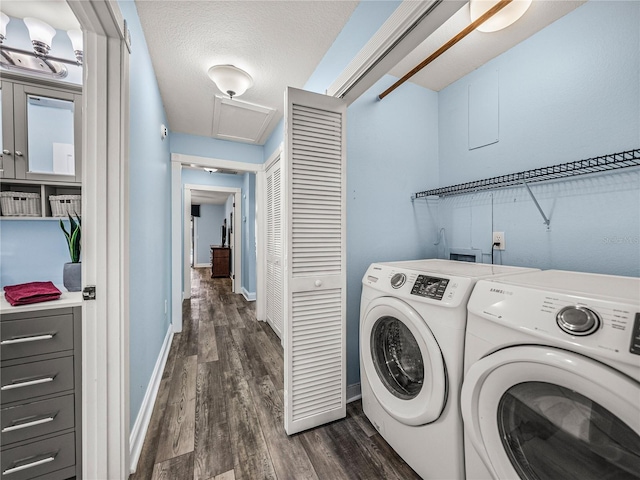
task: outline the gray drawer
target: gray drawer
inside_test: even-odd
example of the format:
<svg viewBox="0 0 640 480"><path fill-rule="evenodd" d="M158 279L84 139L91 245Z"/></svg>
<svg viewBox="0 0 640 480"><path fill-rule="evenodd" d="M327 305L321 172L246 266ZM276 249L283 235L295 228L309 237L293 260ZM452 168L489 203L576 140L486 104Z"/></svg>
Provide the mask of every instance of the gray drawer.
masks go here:
<svg viewBox="0 0 640 480"><path fill-rule="evenodd" d="M2 409L0 413L1 433L1 446L24 440L74 427L75 422L74 413L75 402L74 395L72 394L55 398Z"/></svg>
<svg viewBox="0 0 640 480"><path fill-rule="evenodd" d="M50 360L22 364L20 365L2 368L0 377L1 381L0 394L2 404L28 399L34 397L51 394L73 389L74 385L74 357L63 357Z"/></svg>
<svg viewBox="0 0 640 480"><path fill-rule="evenodd" d="M75 465L75 437L74 432L48 439L35 442L19 447L3 450L1 461L2 479L13 480L23 480L47 475L42 478L53 478L53 472Z"/></svg>
<svg viewBox="0 0 640 480"><path fill-rule="evenodd" d="M3 321L0 329L1 361L41 354L50 353L73 349L73 318L72 314L66 314L16 320Z"/></svg>

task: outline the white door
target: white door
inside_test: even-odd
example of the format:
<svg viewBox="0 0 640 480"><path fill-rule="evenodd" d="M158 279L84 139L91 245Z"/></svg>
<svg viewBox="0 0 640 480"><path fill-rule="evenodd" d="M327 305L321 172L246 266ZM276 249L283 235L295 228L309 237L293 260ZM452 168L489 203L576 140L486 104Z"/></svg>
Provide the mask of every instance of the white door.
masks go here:
<svg viewBox="0 0 640 480"><path fill-rule="evenodd" d="M374 395L388 414L406 425L420 425L430 423L438 419L444 408L448 392L443 356L435 337L421 316L407 304L395 298L383 297L375 300L368 305L362 321L360 334L362 365Z"/></svg>
<svg viewBox="0 0 640 480"><path fill-rule="evenodd" d="M280 158L278 157L266 171L267 195L266 211L267 215L267 236L266 247L267 253L266 312L266 320L282 340L283 318L283 253L282 230L282 191Z"/></svg>
<svg viewBox="0 0 640 480"><path fill-rule="evenodd" d="M345 226L346 174L346 103L336 98L288 88L285 100L284 184L283 224L285 261L284 290L284 343L285 429L290 435L346 416L346 230Z"/></svg>
<svg viewBox="0 0 640 480"><path fill-rule="evenodd" d="M465 426L465 441L469 440L494 478L503 479L571 480L602 479L637 479L640 471L640 384L609 367L583 356L555 348L536 346L519 346L501 350L484 358L472 365L464 380L461 396L461 409Z"/></svg>

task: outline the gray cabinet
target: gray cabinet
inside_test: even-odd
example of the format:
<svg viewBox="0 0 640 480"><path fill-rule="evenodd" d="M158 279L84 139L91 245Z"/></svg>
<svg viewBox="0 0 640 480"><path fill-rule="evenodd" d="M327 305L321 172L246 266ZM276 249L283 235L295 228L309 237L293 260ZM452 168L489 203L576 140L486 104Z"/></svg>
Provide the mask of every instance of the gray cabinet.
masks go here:
<svg viewBox="0 0 640 480"><path fill-rule="evenodd" d="M2 178L20 180L42 182L81 183L81 95L79 88L42 86L33 83L3 80L1 84L2 120Z"/></svg>
<svg viewBox="0 0 640 480"><path fill-rule="evenodd" d="M0 377L1 467L2 477L21 480L36 479L61 480L74 477L81 479L81 306L20 313L4 314L0 316L0 340L1 348Z"/></svg>

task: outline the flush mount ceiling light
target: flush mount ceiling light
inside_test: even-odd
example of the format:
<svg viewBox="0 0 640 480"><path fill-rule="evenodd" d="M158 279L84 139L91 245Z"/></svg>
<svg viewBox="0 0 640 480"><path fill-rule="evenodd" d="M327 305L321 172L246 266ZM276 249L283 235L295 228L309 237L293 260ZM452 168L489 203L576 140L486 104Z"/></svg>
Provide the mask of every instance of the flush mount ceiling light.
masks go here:
<svg viewBox="0 0 640 480"><path fill-rule="evenodd" d="M210 173L214 173L218 171L218 169L214 168L204 168L204 170Z"/></svg>
<svg viewBox="0 0 640 480"><path fill-rule="evenodd" d="M509 26L521 18L531 5L532 0L512 0L508 5L497 13L492 17L477 27L478 31L489 33L501 30ZM499 2L497 0L470 0L470 15L472 22L476 20L492 7Z"/></svg>
<svg viewBox="0 0 640 480"><path fill-rule="evenodd" d="M219 90L227 94L231 98L242 95L249 88L253 85L253 79L248 73L232 65L217 65L212 67L208 70L208 74L211 79L216 85Z"/></svg>

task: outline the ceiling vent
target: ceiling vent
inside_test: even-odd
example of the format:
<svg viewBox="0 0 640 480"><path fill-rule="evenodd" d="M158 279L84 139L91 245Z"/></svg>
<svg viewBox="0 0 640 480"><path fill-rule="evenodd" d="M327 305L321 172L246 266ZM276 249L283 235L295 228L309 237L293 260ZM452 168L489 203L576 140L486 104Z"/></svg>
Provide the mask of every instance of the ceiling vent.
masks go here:
<svg viewBox="0 0 640 480"><path fill-rule="evenodd" d="M275 113L274 109L232 99L215 96L213 127L212 135L217 138L234 141L257 144L263 144L266 140L266 131L271 119Z"/></svg>

